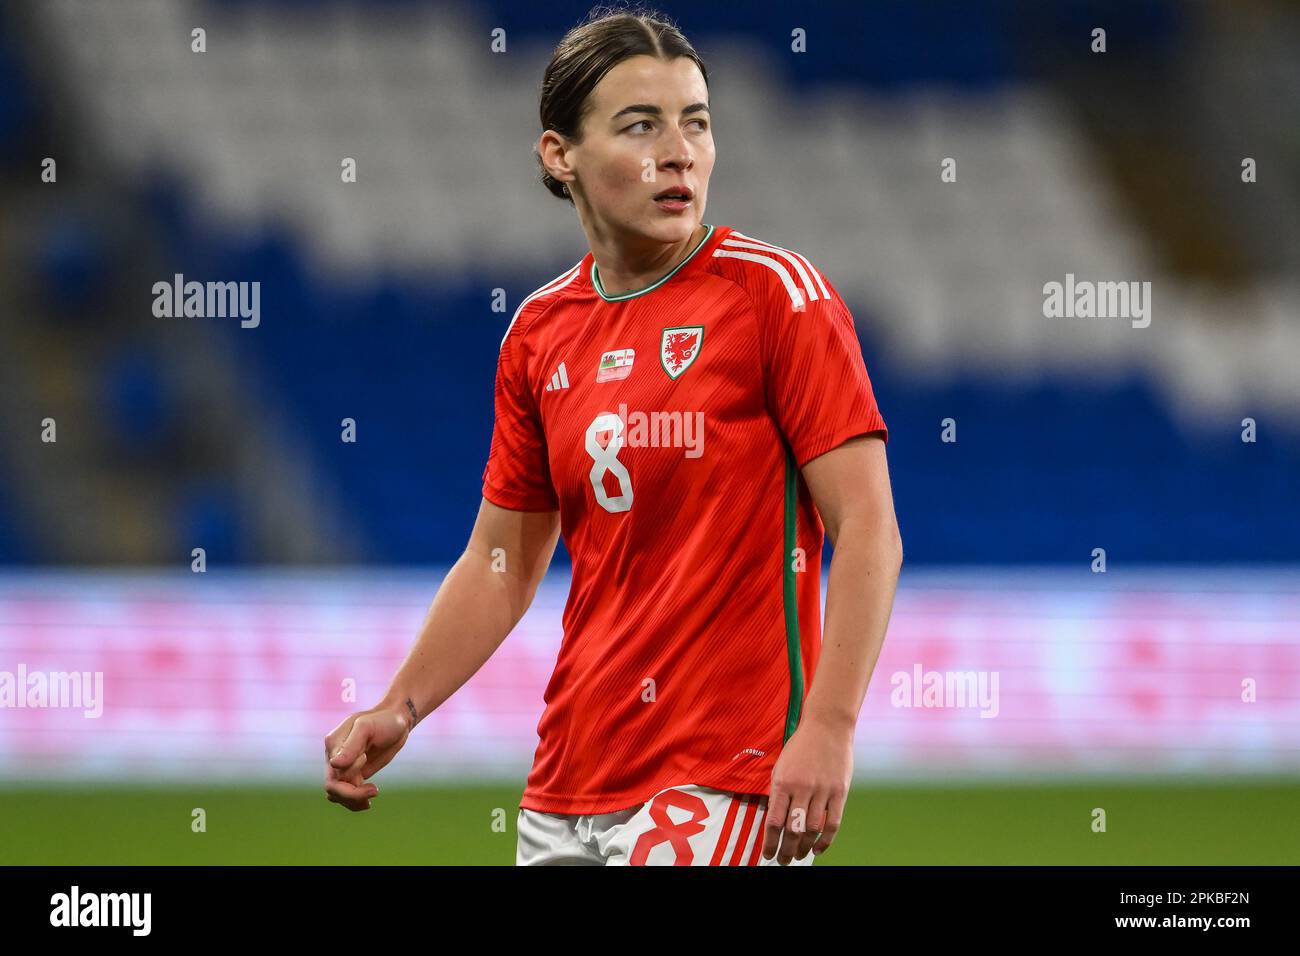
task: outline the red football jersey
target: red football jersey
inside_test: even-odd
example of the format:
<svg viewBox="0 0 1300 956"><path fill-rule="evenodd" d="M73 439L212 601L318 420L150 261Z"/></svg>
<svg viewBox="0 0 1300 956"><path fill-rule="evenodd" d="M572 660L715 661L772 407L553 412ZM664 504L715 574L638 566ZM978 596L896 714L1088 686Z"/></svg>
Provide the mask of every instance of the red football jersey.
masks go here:
<svg viewBox="0 0 1300 956"><path fill-rule="evenodd" d="M802 255L722 227L711 226L699 246L671 272L643 290L607 296L590 252L578 264L522 301L503 339L496 376L494 433L482 484L484 498L506 509L557 510L573 567L560 650L538 729L540 741L520 806L571 815L609 812L640 804L664 788L686 784L767 794L776 757L795 727L817 662L821 638L820 564L824 528L797 468L856 435L888 432L875 401L849 311L830 281Z"/></svg>

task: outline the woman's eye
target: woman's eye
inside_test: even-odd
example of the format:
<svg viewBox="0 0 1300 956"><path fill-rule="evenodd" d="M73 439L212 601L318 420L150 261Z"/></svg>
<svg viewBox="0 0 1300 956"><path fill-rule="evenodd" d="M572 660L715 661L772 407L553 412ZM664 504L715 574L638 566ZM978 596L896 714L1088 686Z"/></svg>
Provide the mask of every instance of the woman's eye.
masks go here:
<svg viewBox="0 0 1300 956"><path fill-rule="evenodd" d="M629 131L639 131L638 127L646 126L645 132L649 132L653 126L653 122L649 120L640 120L626 128ZM705 131L708 127L707 120L701 119L693 119L688 122L696 124L699 131Z"/></svg>

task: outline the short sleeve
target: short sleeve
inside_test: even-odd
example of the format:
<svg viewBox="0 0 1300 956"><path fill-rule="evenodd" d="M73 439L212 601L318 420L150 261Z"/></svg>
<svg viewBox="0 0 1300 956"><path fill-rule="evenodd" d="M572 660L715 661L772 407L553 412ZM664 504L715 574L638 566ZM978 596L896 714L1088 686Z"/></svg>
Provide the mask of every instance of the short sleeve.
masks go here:
<svg viewBox="0 0 1300 956"><path fill-rule="evenodd" d="M500 507L521 511L548 511L558 509L558 499L551 480L545 438L537 406L516 364L518 337L507 334L499 355L495 382L494 423L490 451L483 475L483 497Z"/></svg>
<svg viewBox="0 0 1300 956"><path fill-rule="evenodd" d="M817 299L808 298L799 310L789 295L778 289L767 300L762 337L765 383L768 407L790 447L799 467L855 436L877 432L887 442L888 430L876 402L850 312L832 284L822 274Z"/></svg>

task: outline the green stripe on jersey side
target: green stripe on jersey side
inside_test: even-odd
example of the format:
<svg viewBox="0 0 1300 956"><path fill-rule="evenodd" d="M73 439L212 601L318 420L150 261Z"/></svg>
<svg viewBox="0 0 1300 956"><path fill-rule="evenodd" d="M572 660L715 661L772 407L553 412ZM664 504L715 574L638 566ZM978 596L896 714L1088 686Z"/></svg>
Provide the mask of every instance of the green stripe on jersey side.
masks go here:
<svg viewBox="0 0 1300 956"><path fill-rule="evenodd" d="M800 719L804 685L799 628L796 575L792 565L794 551L797 545L797 492L798 470L792 453L787 447L784 489L784 541L783 568L783 596L785 627L790 676L790 694L783 742L788 741L797 727Z"/></svg>

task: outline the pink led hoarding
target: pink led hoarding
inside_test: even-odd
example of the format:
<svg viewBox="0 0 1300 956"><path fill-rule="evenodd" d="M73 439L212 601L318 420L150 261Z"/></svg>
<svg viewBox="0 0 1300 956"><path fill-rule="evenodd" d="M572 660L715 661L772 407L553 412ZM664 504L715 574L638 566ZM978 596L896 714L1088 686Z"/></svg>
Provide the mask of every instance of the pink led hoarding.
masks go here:
<svg viewBox="0 0 1300 956"><path fill-rule="evenodd" d="M947 573L906 570L884 649L857 729L857 769L859 776L1186 772L1208 774L1300 772L1300 573L1191 571L1078 573L991 570ZM157 575L20 574L0 578L0 777L12 781L60 778L112 780L273 778L315 780L321 773L324 734L348 713L378 699L417 631L442 572ZM558 645L567 577L556 567L526 618L482 671L443 708L425 720L386 777L490 777L522 780L530 764L544 688ZM343 699L354 685L356 704Z"/></svg>

